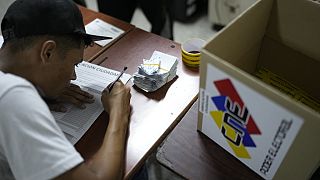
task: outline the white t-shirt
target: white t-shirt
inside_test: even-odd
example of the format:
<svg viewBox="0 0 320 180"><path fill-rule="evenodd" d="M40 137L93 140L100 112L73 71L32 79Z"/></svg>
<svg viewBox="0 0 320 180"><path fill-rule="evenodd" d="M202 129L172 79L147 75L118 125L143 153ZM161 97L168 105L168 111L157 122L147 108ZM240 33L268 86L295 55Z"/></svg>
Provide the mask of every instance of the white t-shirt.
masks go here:
<svg viewBox="0 0 320 180"><path fill-rule="evenodd" d="M54 119L47 105L42 99L33 85L23 78L10 74L5 74L0 71L0 179L21 179L26 180L51 179L71 169L82 162L83 158L80 155L66 138Z"/></svg>

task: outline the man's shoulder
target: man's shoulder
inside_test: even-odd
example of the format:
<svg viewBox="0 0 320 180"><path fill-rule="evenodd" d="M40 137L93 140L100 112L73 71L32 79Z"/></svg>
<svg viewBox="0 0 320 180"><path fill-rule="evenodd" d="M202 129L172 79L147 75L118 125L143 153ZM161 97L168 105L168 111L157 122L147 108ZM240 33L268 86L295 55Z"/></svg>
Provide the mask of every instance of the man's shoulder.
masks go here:
<svg viewBox="0 0 320 180"><path fill-rule="evenodd" d="M30 82L25 79L15 75L11 74L5 74L0 72L0 110L3 111L4 109L11 110L22 108L20 111L24 110L28 111L39 108L42 109L47 107L38 93L36 89Z"/></svg>
<svg viewBox="0 0 320 180"><path fill-rule="evenodd" d="M10 120L7 122L19 121L19 122L23 120L24 123L32 122L36 120L40 117L43 119L47 119L49 121L40 121L43 122L52 122L53 118L48 107L39 94L36 89L31 83L24 79L20 77L14 75L8 74L0 74L0 113L2 116L1 123L5 123L6 120Z"/></svg>
<svg viewBox="0 0 320 180"><path fill-rule="evenodd" d="M33 85L30 82L23 78L12 74L6 73L4 73L0 71L0 98L5 94L11 90L15 88L22 88L26 90L28 89L32 91L35 91L35 89Z"/></svg>

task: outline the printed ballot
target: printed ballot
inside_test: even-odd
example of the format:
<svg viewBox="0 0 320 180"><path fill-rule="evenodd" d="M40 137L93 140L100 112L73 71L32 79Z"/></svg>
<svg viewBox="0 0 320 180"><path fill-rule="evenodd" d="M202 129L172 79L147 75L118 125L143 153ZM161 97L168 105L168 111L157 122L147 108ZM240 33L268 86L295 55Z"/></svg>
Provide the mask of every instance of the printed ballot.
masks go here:
<svg viewBox="0 0 320 180"><path fill-rule="evenodd" d="M107 86L109 84L114 81L120 72L106 68L93 64L86 62L82 62L75 69L77 75L77 79L71 82L77 85L94 96L95 101L91 104L86 104L86 109L80 109L70 104L66 104L67 109L68 109L66 113L56 112L51 111L58 124L62 130L65 134L68 140L74 145L85 133L101 113L103 111L103 107L100 99L101 93ZM125 85L132 76L128 74L123 74L120 79Z"/></svg>

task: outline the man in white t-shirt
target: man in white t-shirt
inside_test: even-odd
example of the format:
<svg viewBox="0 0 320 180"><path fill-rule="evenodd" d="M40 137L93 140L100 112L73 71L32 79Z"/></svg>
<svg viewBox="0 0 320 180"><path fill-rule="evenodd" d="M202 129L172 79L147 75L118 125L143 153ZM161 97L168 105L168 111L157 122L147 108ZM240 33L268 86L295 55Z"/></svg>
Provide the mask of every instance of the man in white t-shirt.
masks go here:
<svg viewBox="0 0 320 180"><path fill-rule="evenodd" d="M16 0L8 9L1 23L1 28L4 39L4 43L0 51L0 179L22 179L26 180L49 179L123 179L126 135L130 113L130 88L117 81L110 92L106 89L102 94L101 100L105 110L109 113L109 121L104 140L100 148L89 162L85 161L68 141L52 116L47 104L43 99L58 100L65 100L82 107L84 102L92 102L92 96L74 85L70 85L70 80L76 79L74 66L81 62L85 46L89 45L94 41L108 38L86 34L81 13L76 5L71 0ZM63 111L63 107L55 103L54 109Z"/></svg>

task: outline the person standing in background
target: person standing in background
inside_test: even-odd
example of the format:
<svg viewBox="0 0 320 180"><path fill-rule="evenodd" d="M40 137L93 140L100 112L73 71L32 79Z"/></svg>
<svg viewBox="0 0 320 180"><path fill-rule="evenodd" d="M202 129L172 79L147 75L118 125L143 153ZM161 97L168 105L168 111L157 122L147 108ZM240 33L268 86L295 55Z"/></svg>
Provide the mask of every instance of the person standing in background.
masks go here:
<svg viewBox="0 0 320 180"><path fill-rule="evenodd" d="M98 0L98 7L100 12L101 12L130 23L134 13L134 12L138 5L142 10L151 25L151 32L153 33L167 38L173 40L173 19L172 14L168 5L169 0Z"/></svg>

